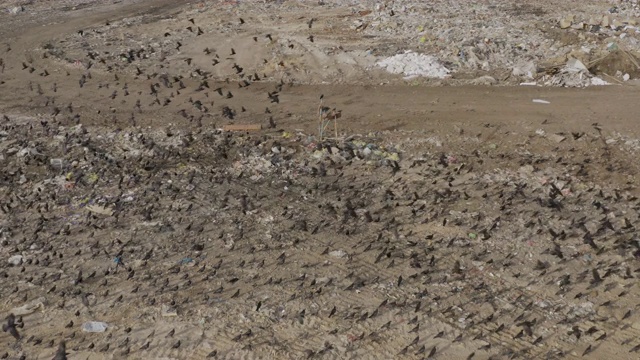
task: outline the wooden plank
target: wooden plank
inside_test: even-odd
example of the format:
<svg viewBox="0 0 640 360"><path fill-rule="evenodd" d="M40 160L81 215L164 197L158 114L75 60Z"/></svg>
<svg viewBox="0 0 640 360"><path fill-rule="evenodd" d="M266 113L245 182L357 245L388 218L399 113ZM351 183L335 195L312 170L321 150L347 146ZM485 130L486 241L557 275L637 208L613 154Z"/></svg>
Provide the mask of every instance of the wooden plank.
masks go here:
<svg viewBox="0 0 640 360"><path fill-rule="evenodd" d="M260 124L231 124L227 125L224 125L223 128L224 131L258 131L262 129L262 125Z"/></svg>

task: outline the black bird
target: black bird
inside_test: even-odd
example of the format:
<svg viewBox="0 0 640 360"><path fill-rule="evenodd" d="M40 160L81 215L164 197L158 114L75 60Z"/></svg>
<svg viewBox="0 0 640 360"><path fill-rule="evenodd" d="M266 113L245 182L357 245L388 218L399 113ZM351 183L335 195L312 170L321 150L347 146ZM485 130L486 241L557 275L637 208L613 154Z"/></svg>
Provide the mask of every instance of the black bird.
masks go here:
<svg viewBox="0 0 640 360"><path fill-rule="evenodd" d="M53 359L54 360L67 360L66 345L66 343L63 339L59 344L57 351Z"/></svg>
<svg viewBox="0 0 640 360"><path fill-rule="evenodd" d="M17 330L15 323L15 315L12 313L6 317L6 324L3 324L2 328L3 332L6 332L13 336L16 340L20 340L20 335Z"/></svg>

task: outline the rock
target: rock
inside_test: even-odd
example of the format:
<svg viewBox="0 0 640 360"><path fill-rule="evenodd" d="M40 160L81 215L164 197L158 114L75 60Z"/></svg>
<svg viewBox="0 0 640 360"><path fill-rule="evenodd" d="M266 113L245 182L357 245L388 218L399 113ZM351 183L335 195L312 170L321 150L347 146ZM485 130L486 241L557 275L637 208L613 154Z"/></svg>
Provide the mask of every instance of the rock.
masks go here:
<svg viewBox="0 0 640 360"><path fill-rule="evenodd" d="M614 20L613 21L611 25L615 29L619 28L624 27L625 24L622 22L616 19Z"/></svg>
<svg viewBox="0 0 640 360"><path fill-rule="evenodd" d="M587 22L587 24L593 26L600 25L600 20L594 19L596 18L591 17Z"/></svg>
<svg viewBox="0 0 640 360"><path fill-rule="evenodd" d="M608 15L604 15L601 21L601 25L604 27L609 27L611 24L611 17Z"/></svg>
<svg viewBox="0 0 640 360"><path fill-rule="evenodd" d="M9 258L8 261L9 264L14 266L18 266L22 264L24 257L21 255L14 255Z"/></svg>
<svg viewBox="0 0 640 360"><path fill-rule="evenodd" d="M561 29L566 29L572 26L572 21L566 18L559 20L559 25Z"/></svg>
<svg viewBox="0 0 640 360"><path fill-rule="evenodd" d="M339 258L343 258L347 256L347 254L345 251L341 250L335 250L328 253L330 254L328 255Z"/></svg>

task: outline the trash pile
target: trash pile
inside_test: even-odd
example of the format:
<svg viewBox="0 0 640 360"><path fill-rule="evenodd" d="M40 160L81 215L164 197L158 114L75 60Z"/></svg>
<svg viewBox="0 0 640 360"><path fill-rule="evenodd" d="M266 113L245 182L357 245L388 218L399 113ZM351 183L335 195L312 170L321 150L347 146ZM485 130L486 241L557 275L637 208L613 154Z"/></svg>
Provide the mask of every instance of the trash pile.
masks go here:
<svg viewBox="0 0 640 360"><path fill-rule="evenodd" d="M404 75L406 80L418 77L423 77L444 79L449 75L450 71L442 65L439 62L435 57L423 54L415 53L411 51L407 51L404 53L385 58L377 62L378 66L383 68L387 71L394 74L400 74Z"/></svg>
<svg viewBox="0 0 640 360"><path fill-rule="evenodd" d="M550 86L575 87L584 87L592 85L611 85L602 79L591 74L586 66L578 59L572 58L567 63L567 64L560 69L557 74L544 76L541 80L545 85Z"/></svg>

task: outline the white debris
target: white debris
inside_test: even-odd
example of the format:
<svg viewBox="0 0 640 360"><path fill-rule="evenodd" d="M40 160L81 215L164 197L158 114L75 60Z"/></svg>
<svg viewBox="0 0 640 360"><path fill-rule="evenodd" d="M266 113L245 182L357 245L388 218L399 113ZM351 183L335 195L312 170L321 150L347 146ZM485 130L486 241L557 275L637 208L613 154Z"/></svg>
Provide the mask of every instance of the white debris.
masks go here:
<svg viewBox="0 0 640 360"><path fill-rule="evenodd" d="M550 104L550 102L545 100L539 99L533 99L533 103L546 104Z"/></svg>
<svg viewBox="0 0 640 360"><path fill-rule="evenodd" d="M103 332L107 330L108 326L108 324L104 322L94 321L88 321L90 322L85 322L82 326L82 331L87 332L95 333L96 332Z"/></svg>
<svg viewBox="0 0 640 360"><path fill-rule="evenodd" d="M16 255L9 257L8 262L8 263L14 266L18 266L22 264L23 260L23 256L21 255Z"/></svg>
<svg viewBox="0 0 640 360"><path fill-rule="evenodd" d="M591 80L591 85L599 86L606 85L611 85L610 83L598 77L593 77Z"/></svg>
<svg viewBox="0 0 640 360"><path fill-rule="evenodd" d="M334 257L341 258L346 257L347 255L347 253L345 251L341 250L336 250L329 252L329 255Z"/></svg>
<svg viewBox="0 0 640 360"><path fill-rule="evenodd" d="M445 78L449 75L450 71L442 65L440 63L435 57L423 54L415 53L407 50L404 54L399 54L389 57L377 62L377 65L383 68L390 73L398 74L402 74L408 77L414 77L418 76L432 78Z"/></svg>
<svg viewBox="0 0 640 360"><path fill-rule="evenodd" d="M43 296L34 300L19 307L13 308L11 311L14 315L19 316L28 315L33 313L41 309L43 309L46 302L46 300Z"/></svg>

